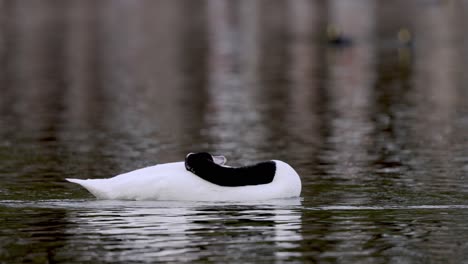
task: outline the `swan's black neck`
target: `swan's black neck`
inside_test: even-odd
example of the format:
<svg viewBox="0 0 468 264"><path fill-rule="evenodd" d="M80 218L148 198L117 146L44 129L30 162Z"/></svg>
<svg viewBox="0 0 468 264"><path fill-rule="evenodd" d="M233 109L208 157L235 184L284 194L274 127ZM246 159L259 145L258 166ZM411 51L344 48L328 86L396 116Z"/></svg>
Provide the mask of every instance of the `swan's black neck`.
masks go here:
<svg viewBox="0 0 468 264"><path fill-rule="evenodd" d="M185 165L186 169L203 179L217 185L229 187L233 187L254 185L267 184L272 182L274 178L276 170L276 163L272 161L263 162L248 166L238 167L225 167L214 163L212 156L208 153L194 153L187 156L185 160Z"/></svg>

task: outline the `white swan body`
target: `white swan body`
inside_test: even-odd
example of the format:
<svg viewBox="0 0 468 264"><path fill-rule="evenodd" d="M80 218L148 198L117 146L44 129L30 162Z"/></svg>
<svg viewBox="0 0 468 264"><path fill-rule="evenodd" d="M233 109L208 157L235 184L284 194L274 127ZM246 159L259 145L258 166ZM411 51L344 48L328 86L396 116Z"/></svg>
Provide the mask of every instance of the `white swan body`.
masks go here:
<svg viewBox="0 0 468 264"><path fill-rule="evenodd" d="M162 200L195 201L240 201L263 200L280 198L299 197L301 190L301 181L299 176L293 168L285 162L274 160L276 167L274 178L270 183L265 184L231 187L227 187L214 184L199 177L186 169L184 162L178 162L162 164L148 167L115 176L116 177L105 179L90 179L86 180L76 179L66 179L70 182L77 183L85 188L99 199L124 200Z"/></svg>

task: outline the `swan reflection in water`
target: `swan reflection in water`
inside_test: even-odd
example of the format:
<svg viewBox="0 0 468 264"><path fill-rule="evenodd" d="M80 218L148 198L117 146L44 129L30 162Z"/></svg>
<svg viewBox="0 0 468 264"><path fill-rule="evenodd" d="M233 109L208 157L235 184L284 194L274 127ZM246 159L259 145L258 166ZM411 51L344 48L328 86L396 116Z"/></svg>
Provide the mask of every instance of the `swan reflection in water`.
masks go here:
<svg viewBox="0 0 468 264"><path fill-rule="evenodd" d="M82 252L80 261L90 261L95 259L126 262L131 261L180 261L213 260L225 261L246 259L261 256L265 260L282 260L292 256L297 257L302 239L301 230L301 199L282 199L252 203L199 203L136 201L82 201L73 205L67 216L70 225L67 231L70 238L65 247L76 252Z"/></svg>

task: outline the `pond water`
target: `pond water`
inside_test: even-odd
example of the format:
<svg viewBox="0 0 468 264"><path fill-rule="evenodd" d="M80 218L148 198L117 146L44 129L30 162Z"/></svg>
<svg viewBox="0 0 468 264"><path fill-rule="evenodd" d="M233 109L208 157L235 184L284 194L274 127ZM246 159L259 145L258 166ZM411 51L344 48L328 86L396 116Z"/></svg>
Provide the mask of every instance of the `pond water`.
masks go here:
<svg viewBox="0 0 468 264"><path fill-rule="evenodd" d="M464 72L468 65L468 40L463 30L468 24L468 4L461 1L307 1L227 1L220 0L178 1L52 1L0 0L0 263L110 263L173 262L424 263L464 263L468 258L468 101L467 76ZM182 160L188 152L207 151L225 155L233 166L271 159L285 160L301 174L303 189L300 199L242 203L147 201L99 201L79 186L66 182L64 178L104 178L149 165Z"/></svg>

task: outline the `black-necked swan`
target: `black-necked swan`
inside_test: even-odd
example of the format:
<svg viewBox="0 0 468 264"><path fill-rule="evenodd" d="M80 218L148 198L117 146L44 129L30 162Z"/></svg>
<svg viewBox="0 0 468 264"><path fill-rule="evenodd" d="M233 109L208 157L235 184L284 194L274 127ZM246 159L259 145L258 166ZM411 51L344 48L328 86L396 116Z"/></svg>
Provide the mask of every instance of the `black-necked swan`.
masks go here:
<svg viewBox="0 0 468 264"><path fill-rule="evenodd" d="M65 179L71 182L81 185L99 199L130 200L176 200L181 201L185 200L192 201L246 201L298 197L301 191L301 179L295 170L285 162L277 160L262 162L253 165L240 167L233 167L225 166L226 159L222 156L214 156L205 152L199 153L190 153L186 156L185 161L161 164L136 170L106 179Z"/></svg>

